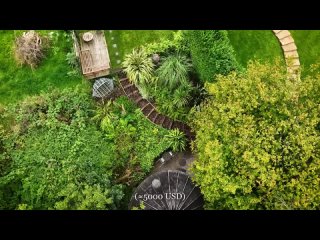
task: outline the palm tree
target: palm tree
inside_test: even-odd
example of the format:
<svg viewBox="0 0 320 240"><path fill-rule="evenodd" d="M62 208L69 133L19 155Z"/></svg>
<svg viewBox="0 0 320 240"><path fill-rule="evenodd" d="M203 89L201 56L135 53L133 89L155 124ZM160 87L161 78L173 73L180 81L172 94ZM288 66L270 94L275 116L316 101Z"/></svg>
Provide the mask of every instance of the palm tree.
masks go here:
<svg viewBox="0 0 320 240"><path fill-rule="evenodd" d="M176 128L176 129L171 130L165 137L169 142L170 145L173 151L184 151L186 147L186 138L183 132Z"/></svg>
<svg viewBox="0 0 320 240"><path fill-rule="evenodd" d="M158 76L161 85L165 86L169 86L171 90L175 89L178 85L182 84L186 84L188 81L188 74L191 69L192 66L190 60L185 56L178 54L176 55L172 55L165 58L162 64L157 70L156 72Z"/></svg>
<svg viewBox="0 0 320 240"><path fill-rule="evenodd" d="M125 59L122 64L127 75L130 81L137 85L142 85L147 83L153 80L153 69L154 65L151 58L149 58L147 54L142 47L139 49L133 49L132 53L126 55Z"/></svg>

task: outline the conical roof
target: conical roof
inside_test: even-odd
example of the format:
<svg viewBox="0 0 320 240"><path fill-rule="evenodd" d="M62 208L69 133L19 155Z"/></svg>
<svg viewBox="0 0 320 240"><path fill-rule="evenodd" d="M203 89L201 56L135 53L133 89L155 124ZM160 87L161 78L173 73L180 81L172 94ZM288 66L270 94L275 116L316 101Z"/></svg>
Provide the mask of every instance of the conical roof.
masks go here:
<svg viewBox="0 0 320 240"><path fill-rule="evenodd" d="M143 201L144 210L198 210L203 209L203 197L201 193L199 188L192 182L189 175L184 172L177 170L168 170L155 173L150 176L143 181L137 188L133 194L129 205L129 209L140 206Z"/></svg>

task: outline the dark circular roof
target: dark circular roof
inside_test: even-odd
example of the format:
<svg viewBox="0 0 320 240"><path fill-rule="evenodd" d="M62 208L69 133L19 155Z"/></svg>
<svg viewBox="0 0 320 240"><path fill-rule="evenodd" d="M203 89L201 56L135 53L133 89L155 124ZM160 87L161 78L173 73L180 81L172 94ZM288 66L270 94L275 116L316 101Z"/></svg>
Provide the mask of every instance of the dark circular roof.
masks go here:
<svg viewBox="0 0 320 240"><path fill-rule="evenodd" d="M155 173L150 176L143 181L137 188L133 194L129 205L129 209L135 207L139 207L142 202L145 210L198 210L203 209L203 197L201 193L199 188L194 185L191 180L189 175L184 172L177 170L168 170Z"/></svg>

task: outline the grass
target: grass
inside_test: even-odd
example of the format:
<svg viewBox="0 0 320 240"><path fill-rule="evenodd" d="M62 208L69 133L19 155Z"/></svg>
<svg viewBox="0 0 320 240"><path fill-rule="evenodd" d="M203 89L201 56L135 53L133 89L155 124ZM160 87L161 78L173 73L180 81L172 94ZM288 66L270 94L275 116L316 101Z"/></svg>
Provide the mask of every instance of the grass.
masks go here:
<svg viewBox="0 0 320 240"><path fill-rule="evenodd" d="M294 39L298 49L298 53L300 58L300 62L302 66L302 71L303 69L302 75L305 75L309 73L309 72L308 68L313 64L320 63L320 30L290 30L291 33Z"/></svg>
<svg viewBox="0 0 320 240"><path fill-rule="evenodd" d="M6 31L0 31L0 103L5 104L14 103L25 98L27 96L39 94L42 91L46 91L51 86L59 88L74 87L82 82L82 76L68 76L68 72L72 70L66 60L66 54L72 50L72 43L66 35L64 31L38 31L43 35L48 35L49 32L54 32L56 37L51 40L51 44L45 59L41 63L39 67L34 70L27 66L20 66L14 58L14 43L15 35L17 36L23 32L21 31L4 30Z"/></svg>
<svg viewBox="0 0 320 240"><path fill-rule="evenodd" d="M281 58L284 65L283 55L282 50L278 41L271 30L229 30L228 32L229 38L236 52L237 59L242 66L246 67L249 60L253 59L257 59L263 62L273 62L277 58Z"/></svg>
<svg viewBox="0 0 320 240"><path fill-rule="evenodd" d="M161 39L173 39L173 32L175 31L169 30L106 30L105 33L108 46L108 49L111 62L111 66L114 68L120 67L122 64L116 61L119 60L122 62L126 54L131 53L132 49L143 45L147 43L157 42ZM115 49L114 45L115 43L117 47Z"/></svg>

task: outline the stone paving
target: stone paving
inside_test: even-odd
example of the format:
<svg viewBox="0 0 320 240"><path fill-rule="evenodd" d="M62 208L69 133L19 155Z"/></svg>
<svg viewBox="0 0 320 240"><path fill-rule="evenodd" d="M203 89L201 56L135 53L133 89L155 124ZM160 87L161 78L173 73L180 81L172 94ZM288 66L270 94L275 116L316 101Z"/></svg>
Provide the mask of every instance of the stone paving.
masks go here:
<svg viewBox="0 0 320 240"><path fill-rule="evenodd" d="M273 32L279 41L281 45L281 47L283 51L287 67L288 72L293 74L293 76L299 76L300 63L298 51L297 53L297 47L291 34L288 30L273 30Z"/></svg>

